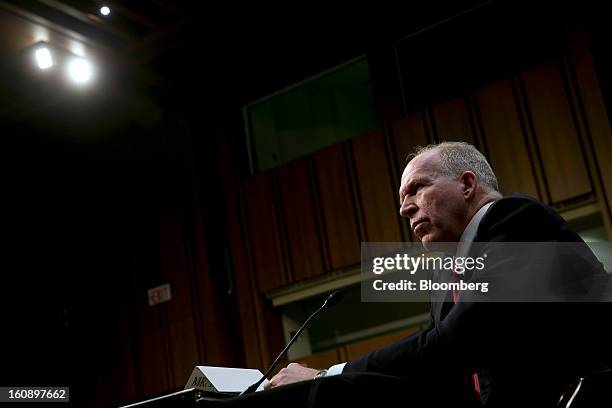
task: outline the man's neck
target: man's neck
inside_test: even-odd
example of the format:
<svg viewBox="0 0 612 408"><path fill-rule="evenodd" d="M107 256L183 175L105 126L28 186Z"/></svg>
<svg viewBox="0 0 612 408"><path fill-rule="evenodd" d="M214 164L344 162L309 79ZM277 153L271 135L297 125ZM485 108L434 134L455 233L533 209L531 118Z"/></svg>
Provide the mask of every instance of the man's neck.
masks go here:
<svg viewBox="0 0 612 408"><path fill-rule="evenodd" d="M485 205L491 202L497 201L500 197L497 197L490 194L487 194L480 198L479 200L475 200L468 213L469 215L467 221L466 226L467 228L467 225L478 211Z"/></svg>

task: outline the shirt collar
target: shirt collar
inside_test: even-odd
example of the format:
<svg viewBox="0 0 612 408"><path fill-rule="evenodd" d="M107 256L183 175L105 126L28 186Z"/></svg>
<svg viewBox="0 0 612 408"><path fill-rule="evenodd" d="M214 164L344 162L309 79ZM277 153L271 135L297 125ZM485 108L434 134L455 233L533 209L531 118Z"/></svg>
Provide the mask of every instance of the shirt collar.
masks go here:
<svg viewBox="0 0 612 408"><path fill-rule="evenodd" d="M469 222L464 231L460 239L460 242L473 242L474 239L477 233L478 228L482 219L487 211L494 202L487 203L480 208L474 215Z"/></svg>
<svg viewBox="0 0 612 408"><path fill-rule="evenodd" d="M467 254L469 250L470 245L474 240L476 236L480 223L487 211L494 202L492 201L482 206L473 216L464 230L460 239L460 242L457 249L457 256L463 256Z"/></svg>

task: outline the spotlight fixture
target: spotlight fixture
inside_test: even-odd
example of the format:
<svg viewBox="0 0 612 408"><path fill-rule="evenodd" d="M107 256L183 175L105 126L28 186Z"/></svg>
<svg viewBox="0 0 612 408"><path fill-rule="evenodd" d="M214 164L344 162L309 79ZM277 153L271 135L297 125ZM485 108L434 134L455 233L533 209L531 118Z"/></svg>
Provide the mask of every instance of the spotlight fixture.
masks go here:
<svg viewBox="0 0 612 408"><path fill-rule="evenodd" d="M104 16L108 16L109 15L111 11L109 7L107 6L102 6L100 9L100 14Z"/></svg>
<svg viewBox="0 0 612 408"><path fill-rule="evenodd" d="M82 58L73 58L68 62L67 67L67 71L68 75L75 83L79 84L83 84L87 82L91 79L93 71L91 64L86 60Z"/></svg>
<svg viewBox="0 0 612 408"><path fill-rule="evenodd" d="M20 70L45 72L45 75L35 75L36 80L45 81L44 83L52 84L56 82L68 82L79 87L89 87L90 83L95 79L97 80L98 74L95 64L96 60L94 57L79 55L67 49L44 41L41 41L32 45L22 53L16 66Z"/></svg>
<svg viewBox="0 0 612 408"><path fill-rule="evenodd" d="M34 54L35 54L35 59L38 66L41 70L45 70L53 66L53 61L50 50L45 47L41 47L36 50Z"/></svg>

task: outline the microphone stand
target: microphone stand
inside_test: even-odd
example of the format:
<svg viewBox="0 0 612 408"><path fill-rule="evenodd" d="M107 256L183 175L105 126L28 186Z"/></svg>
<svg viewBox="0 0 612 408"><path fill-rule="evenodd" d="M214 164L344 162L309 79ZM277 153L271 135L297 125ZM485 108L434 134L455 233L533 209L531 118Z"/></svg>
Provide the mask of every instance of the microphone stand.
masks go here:
<svg viewBox="0 0 612 408"><path fill-rule="evenodd" d="M300 335L304 329L308 326L309 322L323 310L338 303L341 299L341 293L337 291L329 295L323 304L314 312L308 318L294 335L289 342L273 362L269 368L261 378L255 383L251 385L240 394L241 395L248 394L256 391L261 384L274 369L280 360Z"/></svg>

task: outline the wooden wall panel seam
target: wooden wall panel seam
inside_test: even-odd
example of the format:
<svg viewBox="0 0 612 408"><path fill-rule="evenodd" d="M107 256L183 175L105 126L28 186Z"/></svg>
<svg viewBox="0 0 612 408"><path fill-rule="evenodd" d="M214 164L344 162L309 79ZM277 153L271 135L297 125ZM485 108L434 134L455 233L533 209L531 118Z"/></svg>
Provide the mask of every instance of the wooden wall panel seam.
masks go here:
<svg viewBox="0 0 612 408"><path fill-rule="evenodd" d="M397 164L397 154L392 154L393 142L391 136L391 128L384 126L381 130L382 134L385 158L387 165L387 170L391 176L390 180L393 197L399 189L400 181L401 176L397 174L396 169L400 167L398 162ZM408 241L405 228L400 219L398 223L401 241L404 242Z"/></svg>
<svg viewBox="0 0 612 408"><path fill-rule="evenodd" d="M466 98L466 102L468 110L470 125L472 128L476 145L479 149L488 159L490 162L490 154L487 143L487 140L485 136L480 110L474 94L470 93Z"/></svg>
<svg viewBox="0 0 612 408"><path fill-rule="evenodd" d="M564 79L567 83L569 97L572 109L572 114L575 115L576 127L579 128L579 139L585 163L589 163L591 159L597 162L596 158L593 154L593 142L586 108L580 90L580 83L577 78L575 65L569 55L564 61ZM595 176L600 184L602 183L601 176L599 173L599 166L595 166L595 175L593 173L589 165L587 170L591 183L591 187L595 188ZM605 195L601 199L605 200L605 205L610 213L610 206ZM589 150L585 144L585 139L589 146ZM603 189L603 184L599 187ZM591 150L591 154L587 153Z"/></svg>
<svg viewBox="0 0 612 408"><path fill-rule="evenodd" d="M180 359L183 345L176 337L173 331L178 329L185 330L182 326L177 327L176 317L178 314L178 321L183 324L185 305L189 305L189 308L193 308L193 298L190 294L191 290L184 291L184 284L189 284L191 271L189 247L191 240L189 235L191 225L189 215L192 209L191 195L184 191L184 198L188 204L179 206L174 210L173 224L178 229L177 234L173 238L177 240L177 259L172 268L167 269L163 281L170 283L174 294L172 302L164 303L162 311L165 321L165 328L164 332L169 372L170 389L184 386L177 383L181 366L184 361ZM195 346L197 351L197 338L194 332L193 343L191 347ZM194 325L193 314L190 320ZM178 256L182 258L182 263L178 260ZM196 332L196 327L192 326L192 330ZM193 350L192 347L186 350ZM182 279L186 278L186 282Z"/></svg>
<svg viewBox="0 0 612 408"><path fill-rule="evenodd" d="M277 168L270 172L271 183L274 211L278 226L277 230L279 239L277 240L277 244L279 247L279 253L281 257L281 262L283 266L283 275L285 284L290 284L294 282L295 275L292 252L289 243L289 234L287 228L287 224L285 220L286 215L281 195L281 191L277 166Z"/></svg>
<svg viewBox="0 0 612 408"><path fill-rule="evenodd" d="M561 58L560 65L561 76L563 83L563 88L567 98L571 116L575 129L583 162L586 164L590 163L587 158L586 151L583 140L583 131L586 131L585 122L579 117L577 104L579 103L575 98L575 89L570 81L569 77L570 75L568 63L568 57ZM594 192L594 180L589 166L585 165L588 179L590 183L591 192Z"/></svg>
<svg viewBox="0 0 612 408"><path fill-rule="evenodd" d="M348 142L344 142L342 151L346 161L348 180L351 189L352 199L354 206L355 212L354 212L359 242L368 241L368 233L365 218L365 212L362 203L362 196L361 189L357 180L357 175L354 154L350 139Z"/></svg>
<svg viewBox="0 0 612 408"><path fill-rule="evenodd" d="M432 135L431 136L432 143L440 143L442 140L439 138L432 105L430 106L425 109L427 121L426 121L428 133Z"/></svg>
<svg viewBox="0 0 612 408"><path fill-rule="evenodd" d="M166 303L158 306L160 306L161 313L160 311L161 322L160 326L161 328L160 332L162 339L162 345L165 351L164 356L165 367L166 375L166 390L172 389L174 382L173 357L172 348L170 342L170 338L169 334L170 328L167 309L168 309L168 304Z"/></svg>
<svg viewBox="0 0 612 408"><path fill-rule="evenodd" d="M539 200L544 200L545 192L541 191L546 188L543 184L542 175L538 173L537 166L537 160L534 156L533 147L531 144L529 133L529 126L526 122L525 117L526 116L521 103L521 94L517 83L518 79L516 78L511 78L510 82L512 94L517 113L518 119L529 160L531 171L534 178L534 185L535 185Z"/></svg>
<svg viewBox="0 0 612 408"><path fill-rule="evenodd" d="M167 314L168 303L157 305L156 309L158 309L159 329L160 327L159 333L161 342L163 367L165 374L165 380L166 380L163 392L169 390L170 386L173 382L171 379L172 377L172 362L170 358L171 352L170 354L169 334L168 336L169 328L169 324ZM167 281L167 277L165 275L163 265L160 269L160 282ZM155 375L158 373L147 373L150 375ZM173 283L169 281L171 285Z"/></svg>
<svg viewBox="0 0 612 408"><path fill-rule="evenodd" d="M270 211L270 224L265 225L265 230L275 233L267 238L272 240L272 248L265 248L269 250L275 250L277 257L272 268L278 268L280 273L274 273L273 277L280 281L273 282L261 281L262 277L261 273L269 273L269 271L261 271L257 269L262 266L258 262L258 256L269 256L257 251L258 233L256 227L262 227L255 222L256 217L253 217L246 201L243 201L245 212L245 217L247 229L247 244L250 250L250 254L253 268L253 276L255 280L257 289L263 291L276 287L283 286L288 283L287 279L283 249L283 244L280 234L278 206L275 195L274 183L270 172L252 177L260 177L260 183L264 185L269 194L270 203L269 204L272 208L267 207ZM243 198L247 195L243 188L241 192ZM255 183L256 188L261 188L261 184ZM256 202L256 199L251 198L252 202Z"/></svg>
<svg viewBox="0 0 612 408"><path fill-rule="evenodd" d="M482 139L475 121L475 114L473 110L472 101L469 93L463 96L466 108L469 127L472 133L474 142L472 144L486 156L488 156L488 152L484 149L484 145Z"/></svg>
<svg viewBox="0 0 612 408"><path fill-rule="evenodd" d="M464 94L438 103L430 107L431 122L436 134L436 138L439 142L448 141L463 141L471 143L478 148L479 147L473 122L468 99Z"/></svg>
<svg viewBox="0 0 612 408"><path fill-rule="evenodd" d="M393 141L393 129L391 124L383 125L382 133L383 131L383 139L385 147L385 154L387 158L387 164L388 170L391 175L391 181L394 192L398 191L401 180L401 175L397 174L397 170L402 164L398 163L397 154L393 154L391 153L398 150Z"/></svg>
<svg viewBox="0 0 612 408"><path fill-rule="evenodd" d="M206 347L204 343L201 331L204 326L200 310L201 300L199 294L200 280L199 280L196 255L197 251L193 237L193 233L189 234L187 228L184 229L185 239L185 256L189 263L188 274L188 281L190 285L189 292L191 299L191 307L193 315L193 323L195 335L197 356L198 361L207 361ZM186 224L192 230L196 228L194 217L189 217L193 213L193 209L189 214L185 214ZM194 206L199 204L199 200L195 200Z"/></svg>
<svg viewBox="0 0 612 408"><path fill-rule="evenodd" d="M519 106L522 108L518 111L523 115L519 115L521 122L525 120L526 139L530 154L531 157L536 159L537 167L537 180L542 183L543 188L545 192L545 197L547 201L547 204L552 204L552 199L550 189L546 180L544 168L539 146L531 113L529 109L529 104L525 85L520 73L517 78L518 86L517 90L521 98ZM532 149L535 154L532 155Z"/></svg>
<svg viewBox="0 0 612 408"><path fill-rule="evenodd" d="M230 243L233 247L233 254L236 255L237 247L241 248L240 253L237 257L242 259L244 265L243 269L236 271L237 276L245 277L241 281L246 283L244 289L240 289L242 285L238 284L236 288L238 300L238 304L239 312L241 306L246 304L249 310L253 310L254 305L252 298L252 278L249 269L252 267L250 263L248 248L246 241L247 236L245 216L245 209L241 207L240 194L240 186L234 191L230 192L230 198L234 205L233 209L237 212L233 214L226 215L230 220L234 220L238 231L234 231L238 236L236 241L236 237L230 237ZM242 338L242 346L243 356L245 363L251 358L259 361L259 364L263 365L263 361L261 355L259 326L256 321L258 316L255 314L255 322L254 326L256 334L255 349L253 352L256 356L252 357L251 350L245 344L244 339L246 339L246 330L243 322L238 328ZM249 294L247 299L239 295L242 290ZM233 183L238 184L237 175L234 173Z"/></svg>
<svg viewBox="0 0 612 408"><path fill-rule="evenodd" d="M342 346L338 348L339 357L341 362L345 362L349 360L348 359L345 345L342 345Z"/></svg>
<svg viewBox="0 0 612 408"><path fill-rule="evenodd" d="M332 269L345 267L357 264L360 258L360 251L359 220L356 213L356 204L354 194L354 187L351 182L352 178L347 160L347 141L320 151L314 155L316 174L320 189L320 197L322 205L322 215L327 235Z"/></svg>
<svg viewBox="0 0 612 408"><path fill-rule="evenodd" d="M422 122L425 130L426 138L429 144L432 144L438 142L436 136L435 126L433 124L433 116L432 111L429 107L428 109L423 110L420 114L422 118Z"/></svg>
<svg viewBox="0 0 612 408"><path fill-rule="evenodd" d="M483 149L496 175L501 193L506 194L513 192L519 192L539 197L532 163L524 136L525 132L519 117L519 110L513 89L511 80L502 80L477 89L472 94L476 119L481 129L481 135L486 145Z"/></svg>
<svg viewBox="0 0 612 408"><path fill-rule="evenodd" d="M132 296L128 311L128 332L129 340L132 356L132 365L135 378L134 381L136 394L134 398L142 396L144 392L144 389L142 379L141 360L140 351L138 343L138 335L139 335L136 322L137 320L137 296ZM128 293L136 293L136 285L134 280L135 276L132 274L131 286L128 289Z"/></svg>
<svg viewBox="0 0 612 408"><path fill-rule="evenodd" d="M418 123L423 133L424 141L416 141L412 140L410 144L409 150L403 152L403 155L394 154L392 159L396 166L394 172L398 171L397 176L396 193L399 189L401 181L401 176L406 165L406 160L409 155L413 153L414 149L418 146L422 147L429 144L434 143L434 139L427 110L422 110L412 114L416 119L418 116ZM400 147L398 143L400 140L400 133L401 123L409 119L412 116L407 116L392 122L388 125L389 129L390 144L395 152L399 152ZM400 220L401 233L405 241L412 242L416 240L411 231L407 222ZM399 161L401 156L401 164Z"/></svg>
<svg viewBox="0 0 612 408"><path fill-rule="evenodd" d="M588 175L581 149L575 121L568 93L567 85L563 77L562 61L557 58L546 62L521 74L525 87L526 95L533 125L539 153L542 159L543 171L553 205L563 206L574 203L576 197L591 194L593 190Z"/></svg>
<svg viewBox="0 0 612 408"><path fill-rule="evenodd" d="M321 196L318 180L315 173L313 159L313 154L307 157L307 174L310 181L309 186L312 196L313 202L315 206L316 225L320 250L323 261L323 269L325 273L332 269L332 264L328 239L323 217L323 209L320 194Z"/></svg>
<svg viewBox="0 0 612 408"><path fill-rule="evenodd" d="M257 286L257 282L254 270L254 261L251 248L246 239L243 240L245 252L247 255L247 259L249 282L253 304L252 307L254 311L255 325L257 331L256 336L258 340L259 355L261 367L265 367L268 361L267 354L267 342L263 333L265 333L265 326L262 322L261 314L256 304L259 293ZM240 224L243 237L250 237L246 210L243 198L245 194L242 183L240 183L237 196L238 204L238 208L240 212L240 218L242 221ZM246 340L246 336L243 332L244 339Z"/></svg>
<svg viewBox="0 0 612 408"><path fill-rule="evenodd" d="M412 236L408 228L407 223L400 221L400 234L404 242L412 242ZM388 142L391 150L396 151L398 150L398 146L395 142L395 130L391 124L388 124L388 130L389 138ZM390 160L394 174L398 171L394 169L402 168L406 166L402 163L401 167L398 161L397 154L390 155ZM400 186L401 182L401 174L397 174L393 180L395 191L399 191Z"/></svg>

